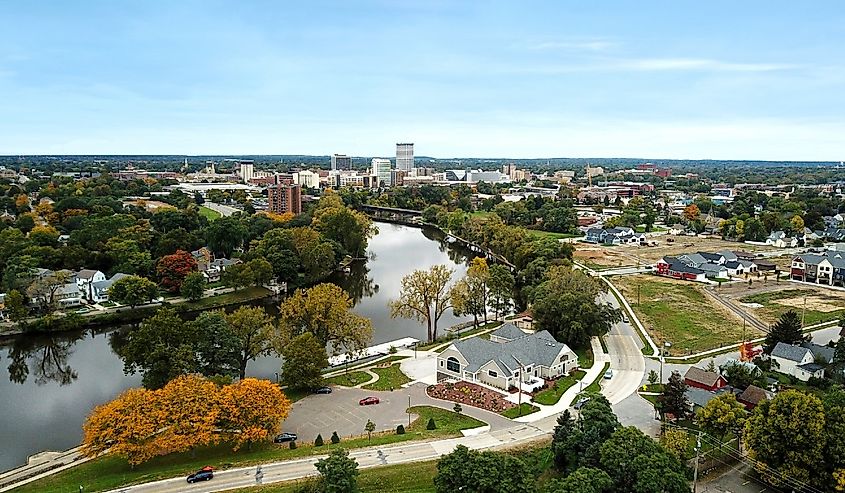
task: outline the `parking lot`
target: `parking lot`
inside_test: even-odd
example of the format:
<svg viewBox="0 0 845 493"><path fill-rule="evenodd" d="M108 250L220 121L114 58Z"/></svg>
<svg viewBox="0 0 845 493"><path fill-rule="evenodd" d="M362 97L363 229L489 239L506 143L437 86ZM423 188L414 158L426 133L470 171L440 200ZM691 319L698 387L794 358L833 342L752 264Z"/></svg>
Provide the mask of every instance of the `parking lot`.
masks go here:
<svg viewBox="0 0 845 493"><path fill-rule="evenodd" d="M283 431L297 433L300 442L312 442L321 433L324 440L328 441L332 433L336 431L340 437L366 434L364 427L368 419L374 422L377 431L395 429L398 424L408 425L408 415L405 411L408 407L408 395L412 395L412 405L423 404L418 400L414 402L415 393L402 389L391 392L381 392L361 389L341 388L334 387L332 394L310 396L294 403L290 414L283 424ZM360 406L357 401L368 396L377 396L381 402L376 405ZM413 414L412 419L417 417Z"/></svg>

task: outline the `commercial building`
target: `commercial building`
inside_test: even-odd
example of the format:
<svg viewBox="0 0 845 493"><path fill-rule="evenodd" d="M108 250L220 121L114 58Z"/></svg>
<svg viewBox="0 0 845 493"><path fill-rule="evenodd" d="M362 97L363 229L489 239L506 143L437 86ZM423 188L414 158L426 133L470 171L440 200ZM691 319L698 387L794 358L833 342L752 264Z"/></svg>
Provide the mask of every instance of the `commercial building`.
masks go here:
<svg viewBox="0 0 845 493"><path fill-rule="evenodd" d="M414 154L413 143L396 143L396 168L408 172L414 168Z"/></svg>
<svg viewBox="0 0 845 493"><path fill-rule="evenodd" d="M372 170L371 174L377 178L376 185L386 186L391 185L391 163L389 159L377 158L373 158L371 162L372 164Z"/></svg>
<svg viewBox="0 0 845 493"><path fill-rule="evenodd" d="M297 184L279 184L268 187L268 211L276 213L285 213L289 212L295 214L301 213L301 187Z"/></svg>
<svg viewBox="0 0 845 493"><path fill-rule="evenodd" d="M254 172L254 161L240 161L240 174L241 178L244 183L248 183L255 177Z"/></svg>
<svg viewBox="0 0 845 493"><path fill-rule="evenodd" d="M297 184L303 187L308 188L319 188L320 184L320 177L318 173L308 170L304 170L297 172L293 173L293 181Z"/></svg>
<svg viewBox="0 0 845 493"><path fill-rule="evenodd" d="M407 172L403 170L397 169L390 169L390 186L394 187L395 186L403 186L405 183L405 179Z"/></svg>
<svg viewBox="0 0 845 493"><path fill-rule="evenodd" d="M331 170L348 170L352 169L352 158L346 155L342 154L333 154L331 157Z"/></svg>

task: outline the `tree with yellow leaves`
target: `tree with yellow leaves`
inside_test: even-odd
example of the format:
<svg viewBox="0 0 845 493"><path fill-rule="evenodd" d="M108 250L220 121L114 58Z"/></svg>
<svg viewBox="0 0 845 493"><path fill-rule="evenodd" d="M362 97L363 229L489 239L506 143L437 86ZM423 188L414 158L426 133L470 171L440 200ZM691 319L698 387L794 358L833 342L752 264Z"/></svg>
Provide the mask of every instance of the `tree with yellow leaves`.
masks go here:
<svg viewBox="0 0 845 493"><path fill-rule="evenodd" d="M217 441L218 436L215 432L220 412L220 404L221 392L214 383L196 374L179 376L157 391L158 403L156 410L161 416L161 421L168 424L155 436L154 447L160 455L191 450L198 446L209 445Z"/></svg>
<svg viewBox="0 0 845 493"><path fill-rule="evenodd" d="M291 408L291 403L285 396L279 386L268 381L251 378L247 378L230 385L223 387L220 400L220 427L228 433L237 450L246 443L248 450L253 442L271 439L279 430L282 422L287 416Z"/></svg>
<svg viewBox="0 0 845 493"><path fill-rule="evenodd" d="M107 452L110 454L125 458L133 467L157 455L157 451L154 443L155 435L165 424L159 411L160 405L157 392L143 389L129 389L113 401L96 407L88 417L83 426L84 436L82 446L82 453L90 458Z"/></svg>

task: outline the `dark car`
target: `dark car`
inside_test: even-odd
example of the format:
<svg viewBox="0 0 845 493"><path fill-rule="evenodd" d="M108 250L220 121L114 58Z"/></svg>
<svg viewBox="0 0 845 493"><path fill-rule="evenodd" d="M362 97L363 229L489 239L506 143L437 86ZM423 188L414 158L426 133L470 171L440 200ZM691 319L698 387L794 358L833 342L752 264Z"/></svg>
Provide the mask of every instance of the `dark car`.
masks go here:
<svg viewBox="0 0 845 493"><path fill-rule="evenodd" d="M333 392L332 391L331 387L325 386L318 388L315 390L315 394L330 394Z"/></svg>
<svg viewBox="0 0 845 493"><path fill-rule="evenodd" d="M587 397L582 397L577 401L573 407L575 408L573 409L580 410L590 399Z"/></svg>
<svg viewBox="0 0 845 493"><path fill-rule="evenodd" d="M380 401L379 398L373 396L369 396L364 398L359 401L359 405L370 405L379 404Z"/></svg>
<svg viewBox="0 0 845 493"><path fill-rule="evenodd" d="M213 470L209 465L196 472L192 474L187 477L187 483L193 483L201 481L206 481L210 480L214 477Z"/></svg>
<svg viewBox="0 0 845 493"><path fill-rule="evenodd" d="M274 443L283 443L296 441L298 437L295 433L284 432L274 437Z"/></svg>

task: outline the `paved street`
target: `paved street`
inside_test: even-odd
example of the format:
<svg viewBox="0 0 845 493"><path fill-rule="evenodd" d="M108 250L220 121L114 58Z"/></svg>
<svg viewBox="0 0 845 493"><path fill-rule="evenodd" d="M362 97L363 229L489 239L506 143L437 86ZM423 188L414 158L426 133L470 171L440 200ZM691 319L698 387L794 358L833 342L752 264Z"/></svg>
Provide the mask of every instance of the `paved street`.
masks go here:
<svg viewBox="0 0 845 493"><path fill-rule="evenodd" d="M221 214L223 217L230 216L237 212L241 212L241 210L233 207L213 202L206 201L202 205Z"/></svg>

